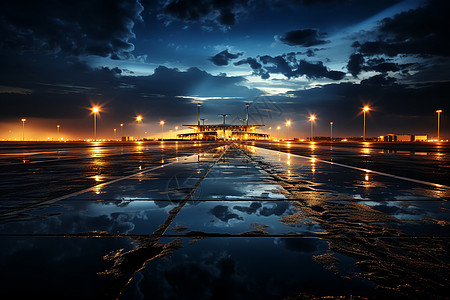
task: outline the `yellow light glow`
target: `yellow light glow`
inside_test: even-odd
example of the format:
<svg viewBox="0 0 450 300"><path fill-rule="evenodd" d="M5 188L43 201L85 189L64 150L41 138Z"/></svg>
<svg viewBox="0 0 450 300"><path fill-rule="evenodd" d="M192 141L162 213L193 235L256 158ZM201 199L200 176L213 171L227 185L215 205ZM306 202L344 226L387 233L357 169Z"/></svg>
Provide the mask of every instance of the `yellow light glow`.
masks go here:
<svg viewBox="0 0 450 300"><path fill-rule="evenodd" d="M99 107L93 107L92 110L93 113L95 113L99 112Z"/></svg>
<svg viewBox="0 0 450 300"><path fill-rule="evenodd" d="M287 121L286 124L286 126L290 126L291 125L291 121Z"/></svg>
<svg viewBox="0 0 450 300"><path fill-rule="evenodd" d="M316 119L315 115L311 115L309 118L310 121L314 121Z"/></svg>
<svg viewBox="0 0 450 300"><path fill-rule="evenodd" d="M27 120L24 118L22 118L21 121L24 122Z"/></svg>
<svg viewBox="0 0 450 300"><path fill-rule="evenodd" d="M142 120L142 115L141 117L140 115L136 117L136 119L138 122Z"/></svg>
<svg viewBox="0 0 450 300"><path fill-rule="evenodd" d="M164 125L165 123L162 119L160 122L160 125Z"/></svg>
<svg viewBox="0 0 450 300"><path fill-rule="evenodd" d="M370 110L370 107L368 106L364 106L363 109L364 112L366 112Z"/></svg>
<svg viewBox="0 0 450 300"><path fill-rule="evenodd" d="M442 110L436 110L436 113L442 113Z"/></svg>

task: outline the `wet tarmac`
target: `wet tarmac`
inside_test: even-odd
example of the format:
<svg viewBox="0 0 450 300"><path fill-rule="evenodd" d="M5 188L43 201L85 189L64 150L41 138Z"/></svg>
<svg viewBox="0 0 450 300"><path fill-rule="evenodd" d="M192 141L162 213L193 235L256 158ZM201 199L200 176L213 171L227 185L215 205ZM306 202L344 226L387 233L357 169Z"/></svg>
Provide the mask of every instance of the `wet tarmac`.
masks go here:
<svg viewBox="0 0 450 300"><path fill-rule="evenodd" d="M387 153L383 156L375 146L342 146L293 144L164 142L151 143L47 145L12 145L0 147L1 191L0 214L0 288L6 297L31 297L105 299L318 299L325 297L356 299L418 298L446 298L450 291L450 223L449 208L450 191L445 178L449 177L448 153L444 147L427 149L429 155L408 154L409 172L405 172L403 154ZM439 168L440 176L428 174L428 168Z"/></svg>

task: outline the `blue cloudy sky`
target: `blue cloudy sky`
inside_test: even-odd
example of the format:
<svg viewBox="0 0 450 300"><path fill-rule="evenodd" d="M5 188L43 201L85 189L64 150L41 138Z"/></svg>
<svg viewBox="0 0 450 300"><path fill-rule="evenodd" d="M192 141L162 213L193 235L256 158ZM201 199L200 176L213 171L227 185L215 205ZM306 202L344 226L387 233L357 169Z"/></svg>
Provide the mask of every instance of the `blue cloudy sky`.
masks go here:
<svg viewBox="0 0 450 300"><path fill-rule="evenodd" d="M139 114L143 116L143 130L150 136L159 132L159 120L166 120L166 131L196 120L196 103L202 103L202 115L210 124L221 122L218 113L231 113L229 121L237 124L244 115L244 104L250 102L251 122L276 127L291 119L293 135L299 137L309 136L308 114L317 115L315 127L316 135L328 136L330 120L334 122L334 133L340 136L360 136L362 132L361 106L368 104L373 108L367 120L367 135L374 136L389 133L422 133L433 135L436 130L436 109L442 109L442 134L446 134L449 123L446 117L450 93L449 3L445 1L395 0L224 0L101 1L97 0L61 1L4 1L0 3L0 99L0 139L21 135L21 118L26 118L30 137L39 138L54 135L57 123L67 137L79 138L92 136L92 117L88 109L93 105L103 106L97 128L101 137L110 138L120 122L125 124L124 134L135 135L137 125L134 117Z"/></svg>

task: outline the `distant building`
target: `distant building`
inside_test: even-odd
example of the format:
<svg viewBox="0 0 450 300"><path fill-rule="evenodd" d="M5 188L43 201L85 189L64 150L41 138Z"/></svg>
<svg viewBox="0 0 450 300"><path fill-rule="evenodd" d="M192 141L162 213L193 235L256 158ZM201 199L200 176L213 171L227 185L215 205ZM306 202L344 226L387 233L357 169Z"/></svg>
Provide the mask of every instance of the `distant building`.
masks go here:
<svg viewBox="0 0 450 300"><path fill-rule="evenodd" d="M124 136L123 138L122 136L122 141L134 141L135 140L133 136Z"/></svg>
<svg viewBox="0 0 450 300"><path fill-rule="evenodd" d="M414 142L421 141L427 141L427 135L420 135L402 134L388 134L384 136L381 136L379 140L386 142L409 142L416 141Z"/></svg>
<svg viewBox="0 0 450 300"><path fill-rule="evenodd" d="M414 135L414 141L419 142L426 142L428 140L428 136L426 135Z"/></svg>

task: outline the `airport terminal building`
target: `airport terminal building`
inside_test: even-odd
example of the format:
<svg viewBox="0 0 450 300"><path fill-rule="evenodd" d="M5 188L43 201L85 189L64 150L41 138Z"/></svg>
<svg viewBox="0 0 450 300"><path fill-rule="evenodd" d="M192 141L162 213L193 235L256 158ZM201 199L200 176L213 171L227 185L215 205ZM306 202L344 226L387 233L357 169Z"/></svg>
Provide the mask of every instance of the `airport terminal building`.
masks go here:
<svg viewBox="0 0 450 300"><path fill-rule="evenodd" d="M200 121L205 119L200 119L200 104L198 104L198 121L196 125L182 125L192 129L194 131L192 132L177 135L177 139L192 140L267 140L270 138L269 134L255 132L256 130L265 125L255 124L253 125L249 124L249 117L248 110L249 104L246 104L246 118L242 120L244 124L240 125L226 124L226 117L231 115L225 114L218 114L223 117L223 123L221 124L210 125L200 124Z"/></svg>

